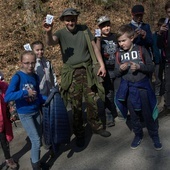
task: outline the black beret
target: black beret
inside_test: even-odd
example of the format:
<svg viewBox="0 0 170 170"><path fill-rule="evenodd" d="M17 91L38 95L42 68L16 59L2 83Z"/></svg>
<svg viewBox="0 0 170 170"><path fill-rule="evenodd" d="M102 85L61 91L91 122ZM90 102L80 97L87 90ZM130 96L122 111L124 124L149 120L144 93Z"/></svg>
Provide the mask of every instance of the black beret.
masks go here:
<svg viewBox="0 0 170 170"><path fill-rule="evenodd" d="M133 5L132 11L131 11L133 15L140 14L144 14L144 7L141 5L135 5L134 7Z"/></svg>

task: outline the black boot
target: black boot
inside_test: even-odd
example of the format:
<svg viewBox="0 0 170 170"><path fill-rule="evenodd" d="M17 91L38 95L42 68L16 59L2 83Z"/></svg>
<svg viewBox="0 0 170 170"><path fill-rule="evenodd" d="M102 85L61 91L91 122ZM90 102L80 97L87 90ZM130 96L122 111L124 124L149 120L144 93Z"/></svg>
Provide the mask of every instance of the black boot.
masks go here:
<svg viewBox="0 0 170 170"><path fill-rule="evenodd" d="M110 137L111 135L112 134L104 129L100 129L98 130L93 130L93 133L98 134L103 137Z"/></svg>
<svg viewBox="0 0 170 170"><path fill-rule="evenodd" d="M85 143L85 137L83 136L81 137L77 137L76 139L76 143L77 147L84 147Z"/></svg>
<svg viewBox="0 0 170 170"><path fill-rule="evenodd" d="M31 163L33 170L41 170L40 162L39 161L35 163L32 163L32 160Z"/></svg>

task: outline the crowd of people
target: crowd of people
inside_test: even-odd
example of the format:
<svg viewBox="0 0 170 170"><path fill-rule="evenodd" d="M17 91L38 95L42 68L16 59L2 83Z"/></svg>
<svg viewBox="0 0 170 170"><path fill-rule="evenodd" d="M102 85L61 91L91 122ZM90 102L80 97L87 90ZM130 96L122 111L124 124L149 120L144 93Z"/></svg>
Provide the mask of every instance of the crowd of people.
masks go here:
<svg viewBox="0 0 170 170"><path fill-rule="evenodd" d="M164 94L165 100L163 114L170 114L170 100L168 100L170 91L170 79L168 75L170 67L170 53L169 49L170 43L169 23L170 13L170 0L165 5L166 18L160 18L157 23L157 27L153 33L149 25L143 21L144 9L143 5L134 5L131 11L132 15L132 19L129 23L121 25L115 33L111 33L111 22L109 16L100 16L97 20L98 28L94 36L88 27L89 26L78 24L78 17L81 13L73 8L68 8L63 11L59 17L60 21L64 23L65 27L53 33L53 23L49 24L44 21L43 28L47 34L45 36L47 45L54 46L58 44L61 50L63 64L61 74L61 86L58 85L56 76L51 63L44 56L44 44L40 41L34 41L31 45L32 50L25 51L21 54L20 61L20 70L15 73L11 79L9 86L4 80L3 74L0 74L0 95L1 99L0 126L0 140L6 161L6 165L12 169L17 169L18 165L12 158L10 154L9 143L13 138L11 122L6 115L7 102L15 101L19 118L31 142L31 154L30 159L33 170L37 170L41 169L40 154L42 142L45 147L55 154L56 150L51 133L47 134L46 130L51 128L50 122L42 123L49 120L51 115L55 116L55 112L56 104L63 108L64 114L69 103L71 107L73 121L70 127L66 114L63 123L56 126L65 126L59 133L63 135L55 144L65 143L69 142L72 128L76 139L76 147L84 147L86 142L84 120L82 105L85 101L87 121L90 125L93 133L97 134L103 137L108 137L112 134L105 128L115 126L115 118L120 115L125 119L130 116L131 127L134 133L134 138L131 144L131 149L136 149L140 144L143 138L143 127L146 127L156 150L162 150L162 144L160 140L158 131L159 127L158 120L159 113L157 105L158 105L156 97ZM99 64L100 65L95 76L94 71L94 65L92 55L92 50ZM155 86L152 85L152 78L154 74L155 80ZM97 77L102 78L102 81L98 81ZM55 129L56 120L52 128ZM55 96L57 93L57 103Z"/></svg>

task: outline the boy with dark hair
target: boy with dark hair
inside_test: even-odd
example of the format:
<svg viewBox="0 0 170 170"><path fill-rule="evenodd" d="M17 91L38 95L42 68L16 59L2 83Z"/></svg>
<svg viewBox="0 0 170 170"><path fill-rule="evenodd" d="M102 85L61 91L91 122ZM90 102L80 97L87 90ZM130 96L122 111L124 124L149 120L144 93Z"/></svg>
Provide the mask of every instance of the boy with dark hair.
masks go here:
<svg viewBox="0 0 170 170"><path fill-rule="evenodd" d="M158 34L158 38L157 42L158 48L161 48L165 57L165 96L164 94L165 102L165 107L163 112L165 115L170 113L170 75L169 77L170 69L170 28L169 30L170 26L169 22L170 14L170 1L168 1L165 6L165 11L167 15L167 19L166 17L164 24L160 27Z"/></svg>
<svg viewBox="0 0 170 170"><path fill-rule="evenodd" d="M134 140L132 141L131 146L132 149L136 149L141 142L143 138L143 131L141 122L139 118L143 117L149 134L153 141L156 150L162 150L162 145L160 142L158 132L158 113L156 97L152 88L151 87L148 75L148 73L152 73L154 69L154 66L150 57L147 51L144 47L133 44L134 36L135 32L133 28L129 25L123 25L119 27L117 34L118 40L119 48L117 56L116 54L115 73L116 75L121 77L121 82L118 90L116 94L115 102L120 111L126 119L128 111L130 112L131 122L133 131L135 134Z"/></svg>
<svg viewBox="0 0 170 170"><path fill-rule="evenodd" d="M143 46L148 50L149 54L151 54L151 49L149 48L151 48L153 43L152 34L150 27L150 25L146 23L143 22L144 8L142 5L136 5L134 6L133 7L131 11L132 15L132 17L133 17L130 23L130 25L135 31L134 39L134 43L138 45Z"/></svg>
<svg viewBox="0 0 170 170"><path fill-rule="evenodd" d="M114 83L115 77L114 73L115 59L115 55L117 48L117 43L116 36L115 34L111 32L111 25L110 18L107 16L102 16L98 18L97 22L98 26L101 31L101 35L97 37L96 38L96 44L100 50L102 55L103 60L106 68L106 77L104 77L104 81L103 83L105 90L105 109L106 107L109 111L105 112L107 113L106 120L107 126L110 127L115 125L115 121L114 120L116 116L117 118L117 113L116 106L115 106L113 98L114 98Z"/></svg>

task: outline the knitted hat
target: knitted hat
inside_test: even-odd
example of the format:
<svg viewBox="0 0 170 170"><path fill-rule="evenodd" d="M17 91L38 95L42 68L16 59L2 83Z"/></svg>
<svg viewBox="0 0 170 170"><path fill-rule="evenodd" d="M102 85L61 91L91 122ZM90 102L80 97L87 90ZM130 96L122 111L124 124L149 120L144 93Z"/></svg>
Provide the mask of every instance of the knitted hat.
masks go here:
<svg viewBox="0 0 170 170"><path fill-rule="evenodd" d="M69 8L65 9L62 13L59 18L60 18L61 22L62 20L63 22L64 16L69 16L69 15L73 16L77 16L81 13L80 12L73 8Z"/></svg>
<svg viewBox="0 0 170 170"><path fill-rule="evenodd" d="M97 21L98 26L99 25L105 22L110 22L110 21L109 17L105 16L102 16L98 18Z"/></svg>
<svg viewBox="0 0 170 170"><path fill-rule="evenodd" d="M133 15L140 14L144 14L144 7L141 5L137 5L133 6L133 7L131 11Z"/></svg>

